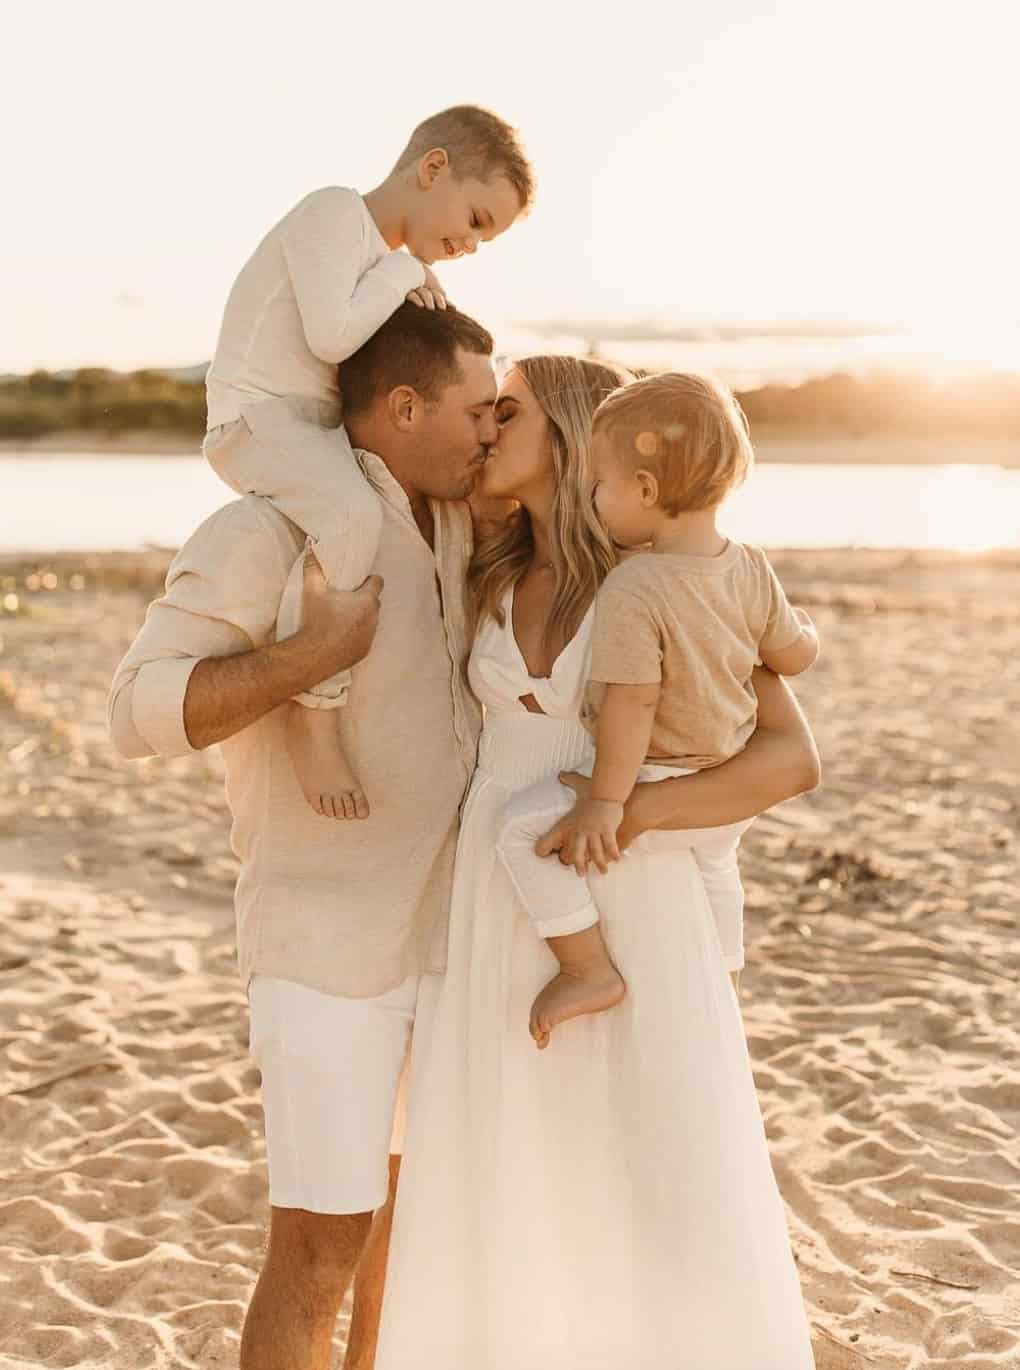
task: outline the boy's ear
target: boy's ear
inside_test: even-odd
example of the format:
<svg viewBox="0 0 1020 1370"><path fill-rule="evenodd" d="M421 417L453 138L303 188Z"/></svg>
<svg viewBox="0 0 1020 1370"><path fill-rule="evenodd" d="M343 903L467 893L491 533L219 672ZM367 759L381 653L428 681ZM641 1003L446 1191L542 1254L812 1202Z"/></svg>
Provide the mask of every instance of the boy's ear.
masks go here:
<svg viewBox="0 0 1020 1370"><path fill-rule="evenodd" d="M655 474L645 469L639 469L635 477L638 482L642 504L648 508L656 506L659 501L659 480Z"/></svg>
<svg viewBox="0 0 1020 1370"><path fill-rule="evenodd" d="M439 147L429 150L418 164L418 177L419 185L424 189L429 189L449 164L449 156L444 148Z"/></svg>

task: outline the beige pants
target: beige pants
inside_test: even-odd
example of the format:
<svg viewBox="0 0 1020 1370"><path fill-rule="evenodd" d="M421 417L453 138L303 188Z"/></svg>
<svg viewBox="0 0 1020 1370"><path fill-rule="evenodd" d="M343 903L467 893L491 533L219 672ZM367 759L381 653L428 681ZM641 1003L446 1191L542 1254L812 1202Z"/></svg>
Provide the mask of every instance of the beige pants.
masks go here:
<svg viewBox="0 0 1020 1370"><path fill-rule="evenodd" d="M266 498L307 536L306 551L312 550L330 586L351 591L367 578L376 556L382 520L380 501L358 465L336 406L302 397L268 398L242 406L240 418L208 432L202 451L219 477L240 494L255 494ZM277 614L277 640L290 636L300 628L304 555L293 566ZM344 671L295 698L309 708L333 708L346 703L351 677Z"/></svg>

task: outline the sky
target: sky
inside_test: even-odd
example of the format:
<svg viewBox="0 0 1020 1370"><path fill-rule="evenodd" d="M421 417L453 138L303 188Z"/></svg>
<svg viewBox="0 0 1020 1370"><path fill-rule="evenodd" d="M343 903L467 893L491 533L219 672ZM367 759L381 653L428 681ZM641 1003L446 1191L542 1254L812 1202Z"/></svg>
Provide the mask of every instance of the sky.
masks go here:
<svg viewBox="0 0 1020 1370"><path fill-rule="evenodd" d="M209 358L230 282L263 233L307 191L331 183L367 190L384 178L416 122L450 103L482 102L520 127L538 174L538 198L531 217L476 256L439 268L450 297L496 330L551 316L663 317L678 322L816 319L872 321L991 339L1020 335L1016 146L1020 101L1014 67L1020 12L1013 0L707 0L617 5L529 0L501 7L246 0L179 0L174 4L54 0L46 5L19 5L5 16L3 211L0 217L0 372L82 365L188 365Z"/></svg>

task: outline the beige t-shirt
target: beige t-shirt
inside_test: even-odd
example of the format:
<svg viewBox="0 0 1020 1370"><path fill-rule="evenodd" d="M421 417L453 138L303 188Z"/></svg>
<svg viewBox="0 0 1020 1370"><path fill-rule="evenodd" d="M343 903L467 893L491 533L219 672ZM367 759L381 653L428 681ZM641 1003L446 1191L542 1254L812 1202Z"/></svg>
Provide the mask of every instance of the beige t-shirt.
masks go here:
<svg viewBox="0 0 1020 1370"><path fill-rule="evenodd" d="M662 551L636 554L611 571L597 594L590 677L582 719L593 730L606 684L661 684L647 761L699 769L720 764L741 750L756 726L757 703L750 678L762 651L779 650L794 643L802 629L763 550L731 541L719 556L712 558Z"/></svg>

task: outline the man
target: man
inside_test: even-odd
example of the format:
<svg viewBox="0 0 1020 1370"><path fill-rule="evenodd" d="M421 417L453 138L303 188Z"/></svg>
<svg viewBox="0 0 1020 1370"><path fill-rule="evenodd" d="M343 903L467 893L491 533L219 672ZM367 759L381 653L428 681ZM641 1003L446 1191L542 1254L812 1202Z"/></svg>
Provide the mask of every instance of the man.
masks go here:
<svg viewBox="0 0 1020 1370"><path fill-rule="evenodd" d="M347 1364L351 1370L371 1364L387 1231L388 1143L421 972L444 967L446 916L460 805L473 770L480 715L463 672L470 643L465 574L473 540L467 498L496 435L491 336L457 310L428 311L406 303L339 369L346 430L383 508L383 527L373 576L352 595L329 590L314 563L306 567L303 627L291 639L273 641L278 604L304 535L268 503L251 495L228 505L204 523L175 558L165 588L116 673L109 702L114 743L125 756L181 755L223 742L234 849L242 862L237 891L238 958L251 1009L251 1050L261 1069L272 1209L268 1253L244 1326L241 1370L326 1369L337 1312L360 1260L369 1296L357 1300ZM348 754L374 799L370 820L337 825L308 808L286 754L281 703L363 658L341 725Z"/></svg>

